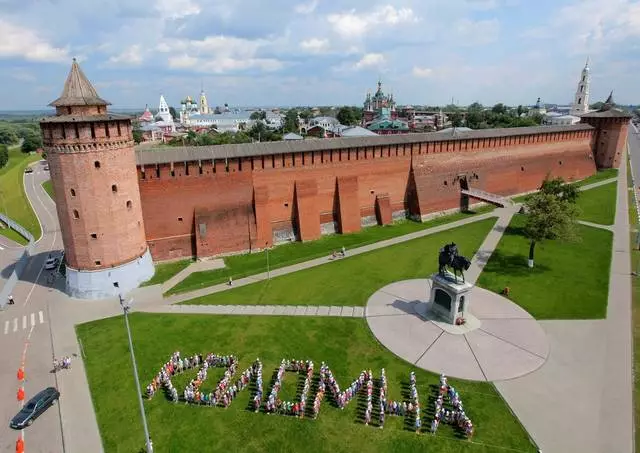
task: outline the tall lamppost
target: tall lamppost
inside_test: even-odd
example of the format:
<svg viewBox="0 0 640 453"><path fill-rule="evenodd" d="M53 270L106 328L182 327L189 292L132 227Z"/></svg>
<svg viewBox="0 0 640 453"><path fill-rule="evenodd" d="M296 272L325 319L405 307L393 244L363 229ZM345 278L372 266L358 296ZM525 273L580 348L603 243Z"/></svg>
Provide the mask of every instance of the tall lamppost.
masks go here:
<svg viewBox="0 0 640 453"><path fill-rule="evenodd" d="M147 453L153 453L153 451L148 429L141 391L140 388L138 373L134 352L128 317L128 313L131 307L133 300L128 303L125 302L121 294L119 294L119 301L124 313L124 317L128 336L129 345L135 380L135 385L137 392L141 415L144 430Z"/></svg>
<svg viewBox="0 0 640 453"><path fill-rule="evenodd" d="M269 255L269 249L268 242L265 243L266 255L267 270L268 276L268 280L270 280L270 274Z"/></svg>

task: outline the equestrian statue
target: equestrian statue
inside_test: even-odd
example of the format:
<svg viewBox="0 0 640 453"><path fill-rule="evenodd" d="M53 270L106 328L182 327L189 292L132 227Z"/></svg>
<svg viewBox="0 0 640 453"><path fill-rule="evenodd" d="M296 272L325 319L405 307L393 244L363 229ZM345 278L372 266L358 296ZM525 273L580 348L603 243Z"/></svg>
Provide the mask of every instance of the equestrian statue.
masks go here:
<svg viewBox="0 0 640 453"><path fill-rule="evenodd" d="M439 256L439 274L446 277L446 268L447 266L452 268L456 284L458 282L457 277L458 271L462 277L462 282L465 283L464 273L462 272L468 270L471 264L470 260L463 256L458 254L457 245L453 242L440 249Z"/></svg>

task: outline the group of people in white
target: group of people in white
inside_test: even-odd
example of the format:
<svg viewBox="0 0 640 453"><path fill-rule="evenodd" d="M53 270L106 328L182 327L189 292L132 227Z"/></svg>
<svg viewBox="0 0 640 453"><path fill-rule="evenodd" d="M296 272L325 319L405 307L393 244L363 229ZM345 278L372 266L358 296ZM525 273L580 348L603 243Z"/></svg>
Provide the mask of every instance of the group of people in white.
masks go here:
<svg viewBox="0 0 640 453"><path fill-rule="evenodd" d="M61 359L55 359L54 357L53 363L53 367L55 373L59 370L64 369L70 369L71 367L71 357L67 356L66 356Z"/></svg>
<svg viewBox="0 0 640 453"><path fill-rule="evenodd" d="M434 418L431 424L431 433L435 434L441 422L455 425L464 432L467 438L471 438L474 432L474 428L472 422L465 413L459 394L454 387L449 385L445 375L441 373L440 382L439 394L435 402L435 409ZM451 404L453 410L449 410L444 407L445 397Z"/></svg>
<svg viewBox="0 0 640 453"><path fill-rule="evenodd" d="M262 362L258 359L248 368L242 372L236 383L231 382L237 370L238 360L234 355L221 356L210 353L205 357L198 355L182 358L179 350L163 365L146 389L148 398L152 398L161 386L172 401L177 402L182 399L186 403L228 407L239 392L248 386L251 380L255 380L255 389L251 402L254 411L258 412L263 404L263 391ZM264 411L270 414L274 413L299 417L304 417L314 375L314 363L309 360L283 360L276 371L274 383L268 396L264 402ZM311 411L313 418L317 418L327 387L337 407L343 409L362 389L366 389L366 404L364 414L364 423L368 425L372 423L374 403L374 389L373 374L371 370L363 370L358 377L342 392L330 368L323 361L320 367L316 393ZM460 395L448 382L446 376L442 373L430 432L435 434L441 422L457 426L468 438L472 437L474 430L473 424L465 413ZM416 432L421 432L422 420L415 372L410 372L408 401L398 402L387 398L387 380L384 367L381 372L377 405L379 412L378 427L383 428L386 415L408 417ZM299 400L293 402L280 400L278 396L283 384L284 375L286 371L304 374L305 378ZM206 379L209 367L225 367L225 372L213 391L208 393L201 391L201 386ZM174 375L197 368L196 376L187 384L181 397L170 380ZM70 358L65 357L62 362L70 365Z"/></svg>
<svg viewBox="0 0 640 453"><path fill-rule="evenodd" d="M306 403L311 386L311 382L314 374L314 365L312 361L292 360L287 360L283 359L276 373L276 378L270 393L265 404L265 411L268 413L278 413L284 415L290 415L298 417L304 417L306 407ZM278 398L278 394L282 386L282 381L286 371L301 372L305 372L305 380L299 401L294 402L288 401L283 401Z"/></svg>
<svg viewBox="0 0 640 453"><path fill-rule="evenodd" d="M202 355L196 355L182 359L179 351L173 354L169 361L164 364L159 372L147 387L147 398L152 398L160 387L164 387L171 400L177 403L180 399L177 391L171 381L171 377L187 370L199 367L195 378L188 383L183 393L183 401L187 404L192 403L228 407L240 391L247 387L254 376L256 381L256 394L253 400L260 402L262 398L262 365L258 358L252 366L243 371L236 383L232 384L232 377L236 374L238 359L233 355L221 356L210 353L203 359ZM208 393L201 391L202 383L206 380L209 367L226 367L223 377L218 383L214 391Z"/></svg>

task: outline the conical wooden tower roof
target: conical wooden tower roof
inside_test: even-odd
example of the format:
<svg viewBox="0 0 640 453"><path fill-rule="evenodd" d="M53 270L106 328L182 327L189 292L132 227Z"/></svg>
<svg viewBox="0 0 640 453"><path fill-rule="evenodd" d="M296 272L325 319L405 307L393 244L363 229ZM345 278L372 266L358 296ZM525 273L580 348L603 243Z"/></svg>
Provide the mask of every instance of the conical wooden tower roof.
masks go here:
<svg viewBox="0 0 640 453"><path fill-rule="evenodd" d="M87 78L79 66L74 57L71 69L65 83L63 91L60 97L49 104L49 106L58 107L69 106L104 106L111 104L100 97L91 83Z"/></svg>

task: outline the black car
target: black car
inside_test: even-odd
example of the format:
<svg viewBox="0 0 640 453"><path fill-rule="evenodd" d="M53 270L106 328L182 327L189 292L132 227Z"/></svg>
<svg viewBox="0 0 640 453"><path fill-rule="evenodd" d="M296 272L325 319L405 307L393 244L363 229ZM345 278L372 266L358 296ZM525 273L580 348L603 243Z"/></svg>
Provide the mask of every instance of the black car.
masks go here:
<svg viewBox="0 0 640 453"><path fill-rule="evenodd" d="M33 420L39 416L59 398L60 394L56 388L52 387L48 387L40 392L28 401L18 414L14 416L9 425L12 428L17 429L21 429L32 424Z"/></svg>

